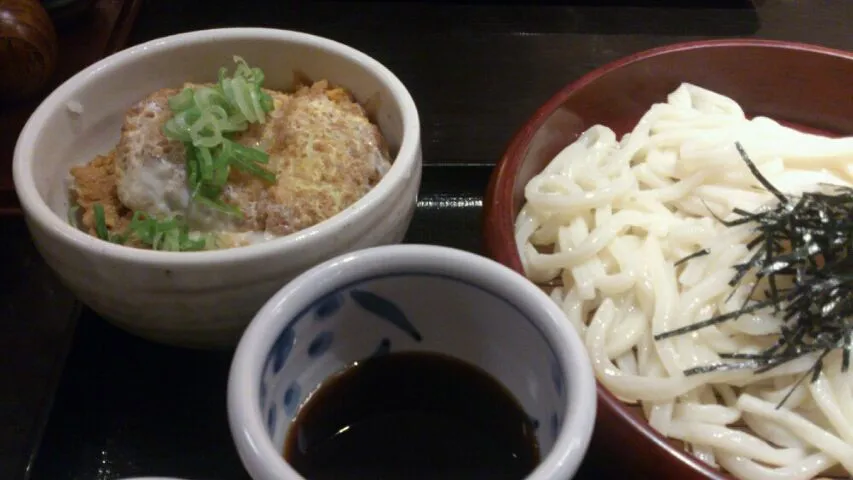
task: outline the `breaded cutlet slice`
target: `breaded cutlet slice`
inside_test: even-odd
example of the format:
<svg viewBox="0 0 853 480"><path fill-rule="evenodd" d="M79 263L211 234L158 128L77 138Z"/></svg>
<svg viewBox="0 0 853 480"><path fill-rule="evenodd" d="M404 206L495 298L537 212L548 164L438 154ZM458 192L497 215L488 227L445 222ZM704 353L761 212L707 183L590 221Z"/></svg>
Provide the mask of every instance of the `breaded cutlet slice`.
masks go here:
<svg viewBox="0 0 853 480"><path fill-rule="evenodd" d="M129 224L131 214L121 203L117 194L115 175L115 152L111 151L108 155L98 156L87 164L72 167L70 171L73 179L71 191L74 202L80 207L81 211L79 216L80 224L83 230L93 235L96 235L96 225L93 205L100 204L104 211L105 226L111 231L121 231Z"/></svg>
<svg viewBox="0 0 853 480"><path fill-rule="evenodd" d="M140 210L156 216L184 214L201 230L242 231L265 231L275 235L283 235L309 227L348 207L374 186L390 166L391 161L379 129L369 121L363 108L342 89L329 87L325 81L300 89L292 95L266 90L273 98L274 108L264 124L252 124L248 130L237 134L232 138L243 145L264 150L271 156L267 168L278 174L275 185L232 169L222 199L240 208L245 215L241 221L214 211L194 207L188 212L189 192L186 184L185 149L181 142L165 138L162 128L172 115L168 105L169 96L177 94L178 89L165 89L155 92L132 107L126 115L115 159L117 192L122 204L132 210Z"/></svg>
<svg viewBox="0 0 853 480"><path fill-rule="evenodd" d="M346 208L366 194L390 168L391 162L384 140L377 126L371 123L362 107L342 88L329 88L327 82L320 81L309 87L302 87L279 109L274 112L260 143L268 143L271 162L277 174L277 182L269 190L264 209L266 213L265 230L276 235L283 235L304 229L328 218Z"/></svg>

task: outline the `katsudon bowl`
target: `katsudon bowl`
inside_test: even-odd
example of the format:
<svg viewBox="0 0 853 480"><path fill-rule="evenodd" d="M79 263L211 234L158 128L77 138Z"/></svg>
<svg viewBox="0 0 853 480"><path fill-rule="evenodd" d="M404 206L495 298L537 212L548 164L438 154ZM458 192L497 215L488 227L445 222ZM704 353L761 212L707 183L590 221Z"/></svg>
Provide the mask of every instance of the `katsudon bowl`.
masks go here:
<svg viewBox="0 0 853 480"><path fill-rule="evenodd" d="M43 101L22 130L15 149L13 167L15 187L34 243L48 264L83 303L119 327L150 340L180 346L210 348L233 346L255 313L273 293L304 270L347 251L401 242L413 215L421 174L421 146L419 116L411 95L396 76L376 60L344 44L304 33L264 28L227 28L192 32L153 40L107 57L69 79ZM321 222L271 240L233 248L203 251L152 251L104 241L70 224L67 216L73 200L69 196L70 168L106 154L119 142L124 118L133 105L160 89L215 81L219 67L233 68L232 56L241 55L249 65L263 69L265 88L291 92L298 79L324 80L346 89L366 109L383 136L392 163L379 181L355 202Z"/></svg>

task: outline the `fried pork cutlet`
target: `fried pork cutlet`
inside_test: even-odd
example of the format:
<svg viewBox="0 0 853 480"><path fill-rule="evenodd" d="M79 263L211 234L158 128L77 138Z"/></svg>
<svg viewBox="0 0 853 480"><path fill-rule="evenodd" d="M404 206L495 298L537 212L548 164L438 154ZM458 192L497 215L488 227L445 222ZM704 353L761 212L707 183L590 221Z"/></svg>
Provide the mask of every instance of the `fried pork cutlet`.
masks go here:
<svg viewBox="0 0 853 480"><path fill-rule="evenodd" d="M87 165L89 176L78 166L75 191L80 199L106 188L102 184L114 181L113 200L117 199L125 210L112 203L106 209L108 218L114 225L123 212L140 211L159 217L182 214L196 230L221 233L264 232L269 237L289 234L311 226L328 218L354 203L375 185L389 168L391 160L378 128L369 121L363 108L343 89L329 87L325 80L291 94L265 90L273 99L274 107L264 124L253 124L245 131L234 135L234 140L246 146L261 149L270 155L268 167L278 178L274 184L232 168L222 199L240 209L245 216L239 218L190 202L185 166L186 152L182 142L169 139L163 134L163 125L172 117L167 98L178 93L177 89L160 89L132 107L126 115L114 157L100 157ZM81 202L85 224L91 223L91 202ZM99 176L92 171L97 162L104 174ZM98 198L105 202L106 197L98 193Z"/></svg>
<svg viewBox="0 0 853 480"><path fill-rule="evenodd" d="M87 164L70 168L73 180L71 191L77 205L82 209L82 213L79 217L81 227L93 236L97 233L92 205L101 204L104 210L104 218L106 227L112 231L120 230L126 227L130 220L130 213L121 203L118 197L115 178L115 170L114 151L108 155L98 156Z"/></svg>

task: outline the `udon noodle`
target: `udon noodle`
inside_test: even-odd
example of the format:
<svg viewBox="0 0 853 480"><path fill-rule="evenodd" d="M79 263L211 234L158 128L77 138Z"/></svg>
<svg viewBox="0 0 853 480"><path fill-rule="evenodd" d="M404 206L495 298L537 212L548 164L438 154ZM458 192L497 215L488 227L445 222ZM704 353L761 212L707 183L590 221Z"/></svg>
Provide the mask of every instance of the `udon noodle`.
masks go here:
<svg viewBox="0 0 853 480"><path fill-rule="evenodd" d="M797 383L817 360L812 354L759 374L751 370L721 371L685 376L686 369L720 362L721 353L757 353L774 343L782 322L770 308L688 334L656 341L652 336L738 309L751 292L747 281L732 293L733 266L751 256L747 244L754 234L749 225L727 227L713 217L732 219L734 207L753 212L774 200L745 165L734 144L740 142L762 174L782 192L793 195L817 189L822 184L850 185L853 181L853 140L802 133L765 117L747 118L735 100L691 84L681 84L663 103L655 104L621 141L607 126L594 125L561 152L525 188L526 202L516 220L516 241L527 276L535 282L553 282L552 296L585 341L599 381L622 401L639 404L652 427L667 437L681 440L692 454L741 478L758 480L809 479L830 471L853 472L853 371L841 374L841 352L828 355L818 379ZM703 248L710 253L683 263L677 261ZM779 409L777 405L793 389L793 393Z"/></svg>

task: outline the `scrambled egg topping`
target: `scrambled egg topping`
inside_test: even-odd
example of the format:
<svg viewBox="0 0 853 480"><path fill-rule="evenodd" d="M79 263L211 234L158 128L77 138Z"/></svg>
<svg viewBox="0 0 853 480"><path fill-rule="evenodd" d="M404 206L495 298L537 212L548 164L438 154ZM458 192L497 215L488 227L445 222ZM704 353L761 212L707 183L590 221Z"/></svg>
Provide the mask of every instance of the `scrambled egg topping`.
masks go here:
<svg viewBox="0 0 853 480"><path fill-rule="evenodd" d="M176 89L159 90L135 105L126 114L119 143L115 150L71 171L74 180L72 190L82 210L82 227L92 233L96 230L91 206L96 203L103 205L107 227L112 231L128 224L132 211L140 211L159 217L182 214L194 230L217 233L222 246L242 245L299 231L331 217L359 199L376 184L390 167L391 159L378 127L370 122L363 108L343 89L330 87L325 80L299 88L294 94L265 90L273 99L274 107L264 124L251 124L248 130L235 134L234 140L246 146L261 149L269 155L268 169L276 174L277 181L273 184L232 168L222 199L244 212L241 218L192 203L186 180L186 153L183 144L163 135L163 125L172 116L167 99L181 91Z"/></svg>

